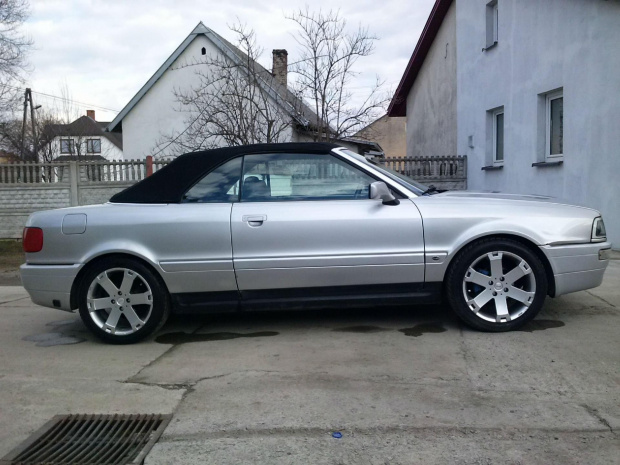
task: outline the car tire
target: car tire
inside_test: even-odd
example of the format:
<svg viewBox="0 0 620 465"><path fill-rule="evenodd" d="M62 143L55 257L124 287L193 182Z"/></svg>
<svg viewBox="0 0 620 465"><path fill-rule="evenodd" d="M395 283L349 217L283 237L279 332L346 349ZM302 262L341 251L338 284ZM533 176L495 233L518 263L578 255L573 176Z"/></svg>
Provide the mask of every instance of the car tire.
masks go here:
<svg viewBox="0 0 620 465"><path fill-rule="evenodd" d="M458 317L469 326L478 330L493 332L508 331L518 329L534 318L541 309L547 294L548 286L546 271L539 257L526 245L516 240L501 238L489 238L472 243L459 252L451 265L446 277L446 291L449 304Z"/></svg>
<svg viewBox="0 0 620 465"><path fill-rule="evenodd" d="M132 258L111 257L99 261L86 271L78 287L79 311L82 321L97 337L105 342L115 344L128 344L138 342L161 328L169 316L171 307L168 292L161 278L147 266Z"/></svg>

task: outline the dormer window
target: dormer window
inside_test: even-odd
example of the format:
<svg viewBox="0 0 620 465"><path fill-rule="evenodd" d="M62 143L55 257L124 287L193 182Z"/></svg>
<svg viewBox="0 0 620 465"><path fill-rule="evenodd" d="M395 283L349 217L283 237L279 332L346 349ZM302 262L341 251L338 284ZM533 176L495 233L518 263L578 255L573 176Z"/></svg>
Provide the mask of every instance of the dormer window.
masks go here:
<svg viewBox="0 0 620 465"><path fill-rule="evenodd" d="M204 47L202 47L201 52L202 55L206 55L206 48Z"/></svg>

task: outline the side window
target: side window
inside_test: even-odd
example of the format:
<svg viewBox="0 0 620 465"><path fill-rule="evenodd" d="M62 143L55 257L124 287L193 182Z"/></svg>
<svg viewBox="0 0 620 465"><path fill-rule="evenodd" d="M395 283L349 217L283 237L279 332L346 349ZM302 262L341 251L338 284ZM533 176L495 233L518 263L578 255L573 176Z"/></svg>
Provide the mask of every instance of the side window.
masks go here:
<svg viewBox="0 0 620 465"><path fill-rule="evenodd" d="M331 155L287 154L259 154L246 156L244 162L243 182L241 196L241 201L250 202L308 200L356 200L369 198L369 185L376 180L356 168Z"/></svg>
<svg viewBox="0 0 620 465"><path fill-rule="evenodd" d="M238 184L241 174L242 156L229 161L218 167L206 175L186 192L181 203L212 203L235 202L239 200L239 191Z"/></svg>

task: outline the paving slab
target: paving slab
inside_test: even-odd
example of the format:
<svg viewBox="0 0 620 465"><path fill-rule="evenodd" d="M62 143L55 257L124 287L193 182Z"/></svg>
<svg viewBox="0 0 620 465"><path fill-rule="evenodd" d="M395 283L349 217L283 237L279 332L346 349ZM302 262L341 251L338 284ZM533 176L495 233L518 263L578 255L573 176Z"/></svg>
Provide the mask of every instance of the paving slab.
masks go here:
<svg viewBox="0 0 620 465"><path fill-rule="evenodd" d="M130 346L104 345L93 338L83 325L77 315L33 305L22 287L0 287L0 333L0 457L5 455L56 414L79 413L172 413L182 399L186 389L125 383L127 379L165 353L167 348L159 344L147 343Z"/></svg>
<svg viewBox="0 0 620 465"><path fill-rule="evenodd" d="M615 463L620 452L616 437L610 433L572 433L531 430L527 431L496 431L465 429L424 429L404 430L394 429L387 431L346 431L341 439L334 439L329 431L301 431L294 434L284 431L231 435L206 439L192 439L181 442L160 440L146 458L145 465L194 464L258 463L279 465L302 464L328 464L399 465L422 464L489 465L547 464L578 465L607 465Z"/></svg>
<svg viewBox="0 0 620 465"><path fill-rule="evenodd" d="M145 464L196 463L343 464L454 463L459 464L534 463L591 464L616 463L620 452L620 340L617 336L620 319L620 260L613 260L602 287L549 300L538 317L522 331L499 334L480 333L465 328L445 307L382 308L228 315L173 319L158 335L133 346L107 346L89 336L77 315L36 307L20 287L0 287L0 456L6 453L56 413L174 413L172 422L147 458Z"/></svg>
<svg viewBox="0 0 620 465"><path fill-rule="evenodd" d="M215 377L246 370L287 373L309 372L367 379L397 378L405 380L415 378L417 383L444 384L468 382L465 363L461 356L460 326L451 314L441 307L421 307L413 311L404 308L347 310L336 313L332 311L261 314L207 318L202 320L200 329L192 335L177 335L178 342L166 357L147 367L131 379L136 382L178 384L193 383L205 377ZM214 336L235 334L247 337L201 342L188 342L203 336ZM409 336L402 332L413 328L420 328L419 337ZM154 340L168 340L165 334Z"/></svg>

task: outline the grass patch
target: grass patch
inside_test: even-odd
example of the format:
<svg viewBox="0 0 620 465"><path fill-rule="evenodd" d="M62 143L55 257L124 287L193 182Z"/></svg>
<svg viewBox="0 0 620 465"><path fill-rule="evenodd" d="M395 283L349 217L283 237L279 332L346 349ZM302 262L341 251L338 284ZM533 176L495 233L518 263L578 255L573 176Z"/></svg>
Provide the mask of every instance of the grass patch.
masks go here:
<svg viewBox="0 0 620 465"><path fill-rule="evenodd" d="M0 270L17 270L21 264L25 263L25 256L22 247L22 242L18 240L0 240Z"/></svg>

